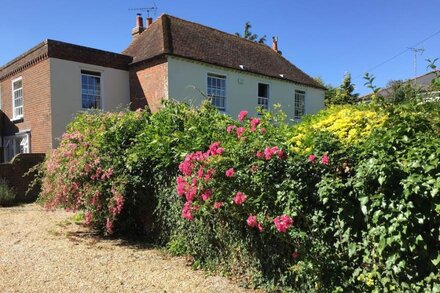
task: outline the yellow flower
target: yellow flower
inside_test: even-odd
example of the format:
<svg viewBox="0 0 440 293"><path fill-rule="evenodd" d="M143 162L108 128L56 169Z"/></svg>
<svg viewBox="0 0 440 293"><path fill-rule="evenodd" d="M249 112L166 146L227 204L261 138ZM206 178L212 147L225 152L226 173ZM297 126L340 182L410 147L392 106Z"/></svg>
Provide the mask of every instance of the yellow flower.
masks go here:
<svg viewBox="0 0 440 293"><path fill-rule="evenodd" d="M294 131L294 135L290 141L293 145L300 146L308 146L299 153L307 153L310 148L306 143L306 141L318 132L327 132L333 134L341 143L346 145L357 144L369 137L374 129L382 127L387 119L386 115L380 112L361 108L353 106L336 106L322 111L315 116L311 120L297 126Z"/></svg>

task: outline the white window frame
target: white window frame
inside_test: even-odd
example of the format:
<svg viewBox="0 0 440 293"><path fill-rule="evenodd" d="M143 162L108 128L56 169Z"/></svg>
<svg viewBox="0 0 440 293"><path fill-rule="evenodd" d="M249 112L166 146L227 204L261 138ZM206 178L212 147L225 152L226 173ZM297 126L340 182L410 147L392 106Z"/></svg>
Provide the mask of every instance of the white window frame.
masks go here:
<svg viewBox="0 0 440 293"><path fill-rule="evenodd" d="M100 81L99 84L100 84L99 93L99 106L100 107L96 108L97 110L102 110L104 109L104 105L103 90L104 89L103 82L103 73L102 71L86 68L81 68L80 71L80 82L81 98L80 96L81 109L86 110L95 109L95 108L87 108L83 107L83 76L98 77ZM94 74L89 74L85 72L89 72ZM97 96L96 94L95 97Z"/></svg>
<svg viewBox="0 0 440 293"><path fill-rule="evenodd" d="M227 105L227 76L223 74L214 73L212 72L208 72L206 76L206 91L208 98L209 96L214 107L215 107L220 111L224 113L226 113ZM210 95L210 91L212 90L209 85L209 78L217 79L221 81L224 81L224 87L223 92L224 90L224 96L216 95ZM220 107L215 104L216 99L223 99L223 107ZM217 88L213 90L223 90Z"/></svg>
<svg viewBox="0 0 440 293"><path fill-rule="evenodd" d="M270 92L270 84L262 82L258 82L257 87L257 93L258 97L257 100L257 106L260 107L261 107L266 110L269 110L269 106ZM263 97L259 95L259 90L260 84L267 86L267 97ZM264 103L262 104L261 105L260 100L264 101L265 99L266 103L265 105Z"/></svg>
<svg viewBox="0 0 440 293"><path fill-rule="evenodd" d="M13 120L18 120L23 118L24 116L24 109L23 105L24 105L23 85L23 81L22 77L14 78L11 82L12 105ZM21 89L21 106L16 106L16 102L15 95L16 92L20 91ZM14 89L14 83L21 81L21 88ZM20 108L21 110L21 114L17 114L17 111L18 113Z"/></svg>
<svg viewBox="0 0 440 293"><path fill-rule="evenodd" d="M31 152L31 148L30 131L26 131L28 132L21 132L14 135L9 136L5 136L3 139L4 155L4 162L8 162L12 160L13 157L20 153L29 153ZM8 147L12 147L13 156L9 158L8 157L8 153L7 149ZM16 140L21 140L18 148L17 150L17 145ZM23 151L21 151L20 147L23 147Z"/></svg>
<svg viewBox="0 0 440 293"><path fill-rule="evenodd" d="M305 113L306 113L305 104L306 91L302 90L295 90L294 93L294 119L296 120L300 120Z"/></svg>

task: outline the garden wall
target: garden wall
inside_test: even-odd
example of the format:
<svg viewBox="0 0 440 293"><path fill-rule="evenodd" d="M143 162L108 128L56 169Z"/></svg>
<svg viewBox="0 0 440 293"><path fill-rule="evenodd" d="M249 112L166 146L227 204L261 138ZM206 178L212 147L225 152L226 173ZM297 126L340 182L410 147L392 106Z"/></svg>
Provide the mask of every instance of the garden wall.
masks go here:
<svg viewBox="0 0 440 293"><path fill-rule="evenodd" d="M29 169L42 162L45 158L45 154L37 153L30 154L19 154L13 158L13 160L9 163L4 163L0 164L0 177L5 179L10 187L14 189L16 195L15 202L29 202L33 201L37 198L40 188L39 186L34 187L27 195L26 193L30 184L34 178L35 174L36 173L24 176L29 170Z"/></svg>

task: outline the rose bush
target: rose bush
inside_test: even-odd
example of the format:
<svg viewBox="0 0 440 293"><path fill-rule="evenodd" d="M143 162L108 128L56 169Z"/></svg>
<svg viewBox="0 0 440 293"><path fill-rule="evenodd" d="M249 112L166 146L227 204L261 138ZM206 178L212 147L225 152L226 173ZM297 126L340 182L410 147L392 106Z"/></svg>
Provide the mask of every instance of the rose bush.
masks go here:
<svg viewBox="0 0 440 293"><path fill-rule="evenodd" d="M100 113L79 115L72 123L55 151L43 166L43 190L40 198L48 208L62 207L84 211L86 223L104 232L127 233L131 227L146 234L157 244L166 246L172 253L192 256L196 267L211 269L242 277L248 282L272 290L311 292L359 292L416 291L435 292L439 278L440 170L439 103L413 105L404 103L396 106L353 106L328 109L295 125L287 123L284 113L262 113L256 117L250 117L248 112L242 111L236 120L219 113L208 104L196 109L168 101L162 110L153 114L143 111L110 114Z"/></svg>

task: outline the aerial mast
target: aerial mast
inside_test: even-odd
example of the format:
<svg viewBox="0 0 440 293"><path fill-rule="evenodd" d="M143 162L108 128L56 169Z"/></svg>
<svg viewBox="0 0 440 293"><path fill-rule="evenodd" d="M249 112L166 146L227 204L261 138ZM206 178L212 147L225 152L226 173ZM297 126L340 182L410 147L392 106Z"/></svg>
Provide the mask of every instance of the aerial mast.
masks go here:
<svg viewBox="0 0 440 293"><path fill-rule="evenodd" d="M423 48L417 48L411 47L407 49L410 49L414 54L414 85L418 84L417 83L417 54L420 53L420 55L424 53L423 52L426 50Z"/></svg>

